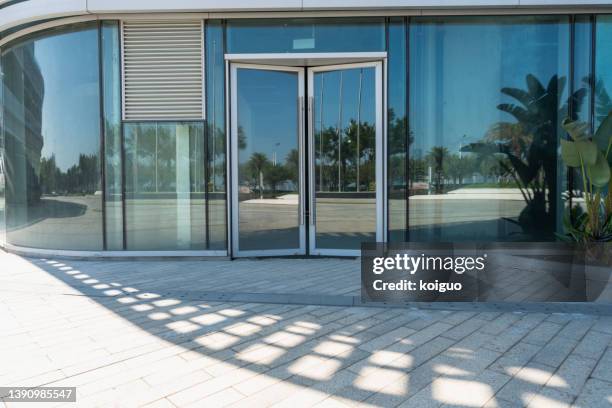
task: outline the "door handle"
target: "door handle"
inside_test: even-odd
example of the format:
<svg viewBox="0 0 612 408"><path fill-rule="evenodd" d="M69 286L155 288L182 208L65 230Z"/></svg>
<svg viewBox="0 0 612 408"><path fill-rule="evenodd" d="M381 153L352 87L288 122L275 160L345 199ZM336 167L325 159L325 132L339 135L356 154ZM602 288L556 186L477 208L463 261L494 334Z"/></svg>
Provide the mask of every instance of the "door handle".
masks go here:
<svg viewBox="0 0 612 408"><path fill-rule="evenodd" d="M309 95L308 102L308 118L309 140L309 161L310 167L309 172L310 190L309 194L310 200L310 218L309 216L310 225L315 226L316 222L316 210L315 206L316 198L316 184L315 179L316 175L314 141L314 121L313 123L314 114L313 110L314 104L314 98Z"/></svg>
<svg viewBox="0 0 612 408"><path fill-rule="evenodd" d="M304 204L303 204L305 191L304 184L304 129L303 116L304 118L304 97L300 96L298 99L298 138L298 184L298 221L300 226L305 224Z"/></svg>

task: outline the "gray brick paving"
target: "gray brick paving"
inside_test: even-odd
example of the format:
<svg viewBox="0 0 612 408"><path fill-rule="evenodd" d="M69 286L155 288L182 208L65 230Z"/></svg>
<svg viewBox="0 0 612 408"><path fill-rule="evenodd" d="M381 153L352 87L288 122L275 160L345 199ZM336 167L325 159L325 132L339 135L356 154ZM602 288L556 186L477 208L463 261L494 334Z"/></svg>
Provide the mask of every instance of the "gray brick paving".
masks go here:
<svg viewBox="0 0 612 408"><path fill-rule="evenodd" d="M77 386L77 406L220 407L298 406L335 407L359 406L410 407L612 407L612 318L604 316L569 313L466 311L350 307L198 300L178 293L196 290L300 290L315 294L331 272L336 286L354 272L356 261L331 259L309 264L308 260L252 260L255 278L242 287L240 280L221 285L218 280L241 278L234 268L243 269L248 261L114 262L106 266L103 262L31 260L0 252L0 385L47 386ZM313 276L295 283L292 271ZM344 293L353 293L357 288L351 284L344 288ZM336 293L329 287L320 292Z"/></svg>

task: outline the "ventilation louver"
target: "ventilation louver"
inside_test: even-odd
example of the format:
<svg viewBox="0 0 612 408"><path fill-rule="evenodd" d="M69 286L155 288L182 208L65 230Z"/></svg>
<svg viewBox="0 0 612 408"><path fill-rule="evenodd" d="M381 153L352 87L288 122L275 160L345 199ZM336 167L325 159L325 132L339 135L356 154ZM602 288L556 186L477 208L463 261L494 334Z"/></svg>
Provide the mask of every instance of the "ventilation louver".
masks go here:
<svg viewBox="0 0 612 408"><path fill-rule="evenodd" d="M125 120L194 120L203 119L203 21L124 21L122 25L123 65L123 114Z"/></svg>

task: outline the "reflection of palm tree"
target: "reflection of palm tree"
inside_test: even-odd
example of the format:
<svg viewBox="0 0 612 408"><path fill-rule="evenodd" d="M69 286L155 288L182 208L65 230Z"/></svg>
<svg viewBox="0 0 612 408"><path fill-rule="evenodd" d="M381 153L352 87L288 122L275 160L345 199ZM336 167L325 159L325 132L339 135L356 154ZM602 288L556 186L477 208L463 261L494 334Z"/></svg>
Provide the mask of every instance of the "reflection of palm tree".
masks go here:
<svg viewBox="0 0 612 408"><path fill-rule="evenodd" d="M251 155L251 156L248 162L248 166L252 169L257 178L258 182L258 186L260 195L260 199L263 199L263 190L264 170L267 165L269 161L265 154L256 152Z"/></svg>
<svg viewBox="0 0 612 408"><path fill-rule="evenodd" d="M509 148L516 156L520 156L525 149L532 141L531 135L525 132L521 123L497 122L487 132L484 139L489 142L501 142L509 144Z"/></svg>
<svg viewBox="0 0 612 408"><path fill-rule="evenodd" d="M429 156L434 168L435 177L434 180L434 189L436 194L442 194L443 192L444 167L445 161L449 154L448 148L441 146L435 146L430 150Z"/></svg>
<svg viewBox="0 0 612 408"><path fill-rule="evenodd" d="M297 149L293 149L289 151L286 157L287 178L296 184L298 183L299 169L299 153Z"/></svg>
<svg viewBox="0 0 612 408"><path fill-rule="evenodd" d="M553 76L546 87L534 76L530 74L526 78L527 90L515 88L502 88L501 92L515 99L519 104L506 103L498 105L498 109L516 118L517 124L499 123L489 133L484 142L471 144L462 150L487 155L503 155L502 159L498 158L499 165L515 179L527 204L519 216L518 224L528 233L548 238L555 229L555 218L557 211L557 143L560 118L564 118L568 111L568 102L560 103L567 79ZM580 112L586 91L583 87L570 96L575 114Z"/></svg>
<svg viewBox="0 0 612 408"><path fill-rule="evenodd" d="M595 89L595 106L596 122L597 124L601 123L609 114L612 110L612 99L606 89L603 81L604 80L600 79L596 81L594 89ZM585 78L584 82L588 85L590 82L588 78Z"/></svg>

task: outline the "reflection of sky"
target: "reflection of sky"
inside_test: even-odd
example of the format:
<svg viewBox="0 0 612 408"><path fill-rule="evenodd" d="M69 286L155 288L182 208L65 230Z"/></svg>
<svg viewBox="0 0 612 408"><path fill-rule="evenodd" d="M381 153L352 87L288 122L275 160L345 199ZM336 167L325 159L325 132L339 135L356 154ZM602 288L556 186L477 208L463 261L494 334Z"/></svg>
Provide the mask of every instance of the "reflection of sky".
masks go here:
<svg viewBox="0 0 612 408"><path fill-rule="evenodd" d="M598 80L603 80L603 83L608 95L612 97L612 47L609 45L612 44L612 16L608 15L597 15L597 35L596 42L597 46L596 53L596 75Z"/></svg>
<svg viewBox="0 0 612 408"><path fill-rule="evenodd" d="M245 163L256 152L265 153L269 160L273 161L273 152L276 152L277 163L282 163L291 149L297 149L297 109L298 87L298 73L247 69L239 69L237 81L238 93L238 123L245 133L246 148L240 151L240 162Z"/></svg>
<svg viewBox="0 0 612 408"><path fill-rule="evenodd" d="M281 19L229 20L227 34L228 53L265 53L336 52L361 52L384 51L385 43L385 33L383 19L379 17L371 18L353 18Z"/></svg>
<svg viewBox="0 0 612 408"><path fill-rule="evenodd" d="M254 152L264 152L271 161L275 151L278 164L283 162L290 150L297 148L297 119L298 77L297 73L261 70L238 69L238 121L243 130L246 141L246 148L240 152L240 163L247 161ZM375 122L375 67L316 73L314 77L314 92L315 126L319 129L321 125L321 118L317 116L321 110L321 91L323 91L323 128L336 128L340 119L341 126L344 130L351 121L358 118L360 73L362 74L360 119L362 123L368 122L372 126ZM340 117L340 106L343 110ZM342 93L340 88L342 82Z"/></svg>
<svg viewBox="0 0 612 408"><path fill-rule="evenodd" d="M505 23L483 24L476 18L468 18L465 24L413 24L411 31L411 125L415 135L415 148L425 154L434 146L444 145L452 152L458 152L461 143L481 140L492 125L500 121L515 122L513 117L497 109L499 103L517 102L499 91L504 87L526 88L525 76L531 73L546 86L553 75L568 76L568 53L569 37L567 24L509 24ZM524 17L529 21L537 21L533 18Z"/></svg>
<svg viewBox="0 0 612 408"><path fill-rule="evenodd" d="M314 119L317 130L321 130L321 94L323 101L323 130L331 127L335 129L341 119L341 128L345 129L349 124L351 120L356 120L358 116L359 104L359 91L360 71L362 73L360 121L371 125L375 124L375 68L369 66L368 68L326 72L315 74L314 85L314 107L315 115ZM340 117L340 108L342 108L342 114Z"/></svg>
<svg viewBox="0 0 612 408"><path fill-rule="evenodd" d="M78 162L79 154L99 153L99 103L97 41L96 29L60 35L40 40L35 43L35 56L44 79L44 97L42 117L42 131L44 142L42 157L49 157L54 153L57 166L64 171Z"/></svg>

